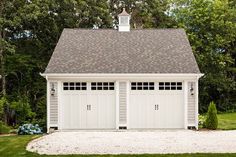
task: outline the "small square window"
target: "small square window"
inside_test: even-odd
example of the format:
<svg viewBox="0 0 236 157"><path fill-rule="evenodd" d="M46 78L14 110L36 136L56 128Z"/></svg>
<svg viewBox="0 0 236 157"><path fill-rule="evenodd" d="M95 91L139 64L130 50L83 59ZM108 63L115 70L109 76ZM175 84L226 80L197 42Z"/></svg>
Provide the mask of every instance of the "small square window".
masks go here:
<svg viewBox="0 0 236 157"><path fill-rule="evenodd" d="M182 89L181 85L180 87L177 87L177 90L182 90Z"/></svg>
<svg viewBox="0 0 236 157"><path fill-rule="evenodd" d="M154 86L154 82L150 82L149 84L150 86Z"/></svg>
<svg viewBox="0 0 236 157"><path fill-rule="evenodd" d="M150 87L149 86L149 90L154 90L154 86Z"/></svg>
<svg viewBox="0 0 236 157"><path fill-rule="evenodd" d="M144 86L148 86L149 83L148 82L144 82L143 84Z"/></svg>
<svg viewBox="0 0 236 157"><path fill-rule="evenodd" d="M149 89L148 86L144 86L143 88L144 90L148 90Z"/></svg>
<svg viewBox="0 0 236 157"><path fill-rule="evenodd" d="M67 90L68 90L68 87L63 86L65 87L62 89Z"/></svg>
<svg viewBox="0 0 236 157"><path fill-rule="evenodd" d="M108 90L108 87L106 86L107 87L103 87L104 90Z"/></svg>
<svg viewBox="0 0 236 157"><path fill-rule="evenodd" d="M138 90L142 90L142 86L138 86L137 90L138 88Z"/></svg>
<svg viewBox="0 0 236 157"><path fill-rule="evenodd" d="M131 89L132 90L136 90L136 86L132 86Z"/></svg>
<svg viewBox="0 0 236 157"><path fill-rule="evenodd" d="M76 86L80 86L80 83L78 82L76 82Z"/></svg>
<svg viewBox="0 0 236 157"><path fill-rule="evenodd" d="M97 83L93 82L92 81L91 86L96 86L96 84Z"/></svg>
<svg viewBox="0 0 236 157"><path fill-rule="evenodd" d="M70 86L70 90L74 90L76 88L74 86Z"/></svg>
<svg viewBox="0 0 236 157"><path fill-rule="evenodd" d="M110 82L109 85L110 86L114 86L114 82Z"/></svg>
<svg viewBox="0 0 236 157"><path fill-rule="evenodd" d="M176 82L171 82L171 86L176 86Z"/></svg>
<svg viewBox="0 0 236 157"><path fill-rule="evenodd" d="M86 82L82 82L82 86L86 86L88 84Z"/></svg>
<svg viewBox="0 0 236 157"><path fill-rule="evenodd" d="M86 87L82 87L82 90L86 90L88 88Z"/></svg>
<svg viewBox="0 0 236 157"><path fill-rule="evenodd" d="M63 84L64 86L68 86L68 82L64 82Z"/></svg>
<svg viewBox="0 0 236 157"><path fill-rule="evenodd" d="M165 86L170 86L170 82L165 82Z"/></svg>
<svg viewBox="0 0 236 157"><path fill-rule="evenodd" d="M80 90L80 87L76 87L76 90Z"/></svg>
<svg viewBox="0 0 236 157"><path fill-rule="evenodd" d="M159 90L164 90L164 87L163 86L159 86Z"/></svg>
<svg viewBox="0 0 236 157"><path fill-rule="evenodd" d="M178 87L179 86L182 86L182 82L177 82Z"/></svg>
<svg viewBox="0 0 236 157"><path fill-rule="evenodd" d="M98 82L97 84L98 86L102 86L102 82Z"/></svg>
<svg viewBox="0 0 236 157"><path fill-rule="evenodd" d="M167 86L166 85L165 90L170 90L170 88L171 87Z"/></svg>
<svg viewBox="0 0 236 157"><path fill-rule="evenodd" d="M74 86L75 83L74 82L70 82L69 84L70 86Z"/></svg>
<svg viewBox="0 0 236 157"><path fill-rule="evenodd" d="M97 89L98 90L102 90L102 86L98 86Z"/></svg>
<svg viewBox="0 0 236 157"><path fill-rule="evenodd" d="M96 90L96 87L91 87L92 90Z"/></svg>
<svg viewBox="0 0 236 157"><path fill-rule="evenodd" d="M159 86L164 86L164 82L159 82Z"/></svg>
<svg viewBox="0 0 236 157"><path fill-rule="evenodd" d="M114 86L110 86L109 89L110 90L114 90Z"/></svg>
<svg viewBox="0 0 236 157"><path fill-rule="evenodd" d="M132 86L136 86L136 82L132 82L131 84Z"/></svg>
<svg viewBox="0 0 236 157"><path fill-rule="evenodd" d="M138 82L137 84L138 86L142 86L142 82Z"/></svg>
<svg viewBox="0 0 236 157"><path fill-rule="evenodd" d="M104 82L103 84L104 86L108 86L108 82Z"/></svg>

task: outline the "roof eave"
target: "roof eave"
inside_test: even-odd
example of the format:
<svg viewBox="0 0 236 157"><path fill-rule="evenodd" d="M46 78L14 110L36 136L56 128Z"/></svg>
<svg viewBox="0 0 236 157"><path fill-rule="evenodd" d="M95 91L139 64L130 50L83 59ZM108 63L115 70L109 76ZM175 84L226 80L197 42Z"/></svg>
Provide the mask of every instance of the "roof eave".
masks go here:
<svg viewBox="0 0 236 157"><path fill-rule="evenodd" d="M198 79L205 75L202 73L40 73L40 75L46 78L51 77L196 77Z"/></svg>

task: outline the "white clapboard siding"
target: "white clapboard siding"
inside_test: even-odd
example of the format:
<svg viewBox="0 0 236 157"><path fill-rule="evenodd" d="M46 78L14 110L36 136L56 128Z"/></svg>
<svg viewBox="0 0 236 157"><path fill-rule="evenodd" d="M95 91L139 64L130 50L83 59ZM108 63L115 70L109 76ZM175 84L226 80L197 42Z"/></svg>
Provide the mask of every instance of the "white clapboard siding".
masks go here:
<svg viewBox="0 0 236 157"><path fill-rule="evenodd" d="M49 116L50 121L50 125L57 125L58 123L58 86L57 82L50 82L50 91L53 87L54 85L55 93L56 94L52 95L50 93L50 118Z"/></svg>
<svg viewBox="0 0 236 157"><path fill-rule="evenodd" d="M119 85L119 123L122 124L126 124L127 120L127 86L126 82L120 82Z"/></svg>
<svg viewBox="0 0 236 157"><path fill-rule="evenodd" d="M195 88L196 90L195 83L193 82L189 82L188 85L188 124L191 125L195 125L195 101L196 103L195 99L195 95L196 93ZM193 88L194 90L193 94L194 92L194 95L191 95L190 89L192 85Z"/></svg>

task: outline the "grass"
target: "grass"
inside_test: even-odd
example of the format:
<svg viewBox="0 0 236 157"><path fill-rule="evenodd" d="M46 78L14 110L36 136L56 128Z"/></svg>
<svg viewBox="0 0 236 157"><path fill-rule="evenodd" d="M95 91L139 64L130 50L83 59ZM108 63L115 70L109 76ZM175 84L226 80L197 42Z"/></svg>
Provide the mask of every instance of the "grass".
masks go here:
<svg viewBox="0 0 236 157"><path fill-rule="evenodd" d="M38 135L24 135L22 136L0 136L0 157L84 157L82 156L89 157L96 157L94 156L100 157L104 156L109 157L115 157L113 156L120 157L170 157L219 157L236 157L236 154L166 154L168 155L152 154L132 155L56 155L52 156L46 155L40 155L36 153L29 152L25 149L28 142L36 138L41 137ZM231 130L236 129L236 113L225 113L223 114L218 114L218 118L219 122L218 129L227 130Z"/></svg>
<svg viewBox="0 0 236 157"><path fill-rule="evenodd" d="M236 130L236 112L234 113L226 113L218 114L218 129L227 130Z"/></svg>
<svg viewBox="0 0 236 157"><path fill-rule="evenodd" d="M154 157L207 157L236 157L236 154L176 154L178 155L170 154L165 155L153 154L133 155L50 155L52 156L46 155L41 155L34 153L26 151L25 148L28 142L36 138L40 137L41 136L31 135L23 135L19 136L15 135L17 136L0 136L0 157L96 157L94 156L101 157L105 156L108 157Z"/></svg>

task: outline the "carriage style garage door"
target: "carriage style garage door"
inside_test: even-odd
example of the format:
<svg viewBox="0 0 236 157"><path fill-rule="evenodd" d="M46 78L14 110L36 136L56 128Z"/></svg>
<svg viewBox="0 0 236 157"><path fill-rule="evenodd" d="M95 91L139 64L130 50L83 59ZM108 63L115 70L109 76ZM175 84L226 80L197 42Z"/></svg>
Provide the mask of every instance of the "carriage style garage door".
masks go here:
<svg viewBox="0 0 236 157"><path fill-rule="evenodd" d="M84 82L64 82L63 84L61 110L61 125L61 129L115 129L115 101L115 97L114 82L90 82L92 83Z"/></svg>
<svg viewBox="0 0 236 157"><path fill-rule="evenodd" d="M157 83L151 82L132 82L131 85L130 97L129 118L129 128L133 129L144 128L184 128L184 99L182 87L182 82L161 82Z"/></svg>

